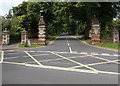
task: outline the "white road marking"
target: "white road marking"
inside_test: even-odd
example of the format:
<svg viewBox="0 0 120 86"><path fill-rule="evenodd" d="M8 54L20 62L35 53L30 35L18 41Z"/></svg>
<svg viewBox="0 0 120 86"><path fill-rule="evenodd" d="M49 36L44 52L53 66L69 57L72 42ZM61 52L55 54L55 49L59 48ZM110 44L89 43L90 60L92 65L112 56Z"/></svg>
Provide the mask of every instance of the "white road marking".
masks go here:
<svg viewBox="0 0 120 86"><path fill-rule="evenodd" d="M24 51L27 55L31 57L38 65L43 66L42 64L31 55L26 51Z"/></svg>
<svg viewBox="0 0 120 86"><path fill-rule="evenodd" d="M14 50L6 50L9 51L16 51Z"/></svg>
<svg viewBox="0 0 120 86"><path fill-rule="evenodd" d="M103 71L98 71L99 73L110 74L116 75L120 75L120 73L113 72Z"/></svg>
<svg viewBox="0 0 120 86"><path fill-rule="evenodd" d="M66 36L67 43L70 53L72 53L72 49L71 48L68 40Z"/></svg>
<svg viewBox="0 0 120 86"><path fill-rule="evenodd" d="M101 55L109 56L111 54L103 53Z"/></svg>
<svg viewBox="0 0 120 86"><path fill-rule="evenodd" d="M1 63L3 63L4 57L4 51L2 51L1 58Z"/></svg>
<svg viewBox="0 0 120 86"><path fill-rule="evenodd" d="M102 58L92 55L88 55L86 56L91 56L91 57L103 60L110 62L112 61L104 58ZM116 62L115 62L111 62L113 63L120 64Z"/></svg>
<svg viewBox="0 0 120 86"><path fill-rule="evenodd" d="M72 53L77 53L77 51L73 51Z"/></svg>
<svg viewBox="0 0 120 86"><path fill-rule="evenodd" d="M28 57L28 55L20 57L18 56L19 57L15 57L3 58L6 59L12 59L23 58ZM47 54L39 54L35 55L31 55L34 56L40 56L49 55Z"/></svg>
<svg viewBox="0 0 120 86"><path fill-rule="evenodd" d="M112 55L105 53L98 54L97 52L92 52L89 54L96 55L101 55L110 56L114 56L118 57L120 55L116 54L112 54ZM53 51L26 51L29 52L46 52L51 53L49 52L62 53L71 53L69 52L65 52ZM76 51L74 51L76 52L72 51L73 54L88 54L88 52L80 52L80 53Z"/></svg>
<svg viewBox="0 0 120 86"><path fill-rule="evenodd" d="M57 52L55 51L35 51L38 52L49 52L47 53L52 52Z"/></svg>
<svg viewBox="0 0 120 86"><path fill-rule="evenodd" d="M50 61L63 60L65 58L56 58L58 59L53 59L41 60L38 62L43 62ZM71 58L75 58L84 57L86 56L78 56L74 57L68 57ZM34 63L34 61L30 61L32 62L24 62L27 63Z"/></svg>
<svg viewBox="0 0 120 86"><path fill-rule="evenodd" d="M96 52L91 52L92 55L98 55L98 53Z"/></svg>
<svg viewBox="0 0 120 86"><path fill-rule="evenodd" d="M37 52L35 51L26 51L29 52Z"/></svg>
<svg viewBox="0 0 120 86"><path fill-rule="evenodd" d="M66 40L68 44L68 40L66 36Z"/></svg>
<svg viewBox="0 0 120 86"><path fill-rule="evenodd" d="M90 66L97 65L105 64L113 62L116 62L120 60L112 60L114 61L105 62L101 62L89 64L86 65ZM82 67L84 66L76 66L72 67L68 67L71 68L75 68Z"/></svg>
<svg viewBox="0 0 120 86"><path fill-rule="evenodd" d="M70 46L69 42L68 44L67 42L68 46Z"/></svg>
<svg viewBox="0 0 120 86"><path fill-rule="evenodd" d="M56 51L55 53L71 53L69 52L60 52Z"/></svg>
<svg viewBox="0 0 120 86"><path fill-rule="evenodd" d="M115 56L120 56L117 54L112 54Z"/></svg>
<svg viewBox="0 0 120 86"><path fill-rule="evenodd" d="M17 53L6 53L9 54L19 54Z"/></svg>
<svg viewBox="0 0 120 86"><path fill-rule="evenodd" d="M109 62L102 62L90 64L85 65L70 59L65 57L58 54L57 55L58 56L63 58L60 59L66 59L75 63L79 63L80 66L76 66L76 68L79 67L87 67L85 68L89 67L89 69L93 68L91 69L93 70L89 70L79 69L72 69L75 67L71 68L73 67L69 68L59 67L50 66L46 66L42 65L43 66L38 65L34 65L22 63L8 62L2 62L5 63L13 64L20 65L29 66L33 67L48 68L53 69L64 70L68 71L81 72L92 73L99 74L97 73L111 74L115 74L120 75L120 73L113 72L103 71L98 70L94 69L95 68L90 67L89 66L101 64L106 64L111 62L115 63L114 62L118 63L116 62L120 60L115 60L113 61L106 59L94 56L96 58L104 60L107 60ZM33 59L34 59L34 61L38 63L36 59L31 55L28 53L30 51L27 52L26 50L25 53ZM1 56L3 59L4 61L4 52L3 50ZM56 55L56 53L60 53L58 52L54 53L56 52L51 52L50 50L50 52L55 54ZM73 58L78 58L76 57L70 57ZM116 56L118 55L116 55L114 53L113 57L114 55ZM109 55L107 54L102 54L105 55ZM92 55L88 55L88 56L92 56L93 57ZM81 55L80 57L82 57ZM85 58L85 55L84 56ZM50 62L50 59L49 60Z"/></svg>
<svg viewBox="0 0 120 86"><path fill-rule="evenodd" d="M12 62L8 62L4 61L3 63L12 64L21 65L25 66L25 63L20 63Z"/></svg>
<svg viewBox="0 0 120 86"><path fill-rule="evenodd" d="M87 54L87 52L80 52L80 54Z"/></svg>
<svg viewBox="0 0 120 86"><path fill-rule="evenodd" d="M34 56L39 56L50 55L48 54L39 54L35 55L31 55Z"/></svg>
<svg viewBox="0 0 120 86"><path fill-rule="evenodd" d="M83 64L73 60L65 57L61 55L54 53L53 51L52 54L56 55L65 59L72 62L77 64L80 65L81 65L94 71L96 72L99 71L93 68Z"/></svg>
<svg viewBox="0 0 120 86"><path fill-rule="evenodd" d="M72 71L77 72L81 72L92 73L99 74L97 73L111 74L120 75L120 73L113 72L103 71L98 71L100 70L95 71L91 70L77 69L73 69L72 67L70 68L66 68L62 67L64 68L60 67L48 66L43 66L45 65L42 66L38 65L34 65L22 63L8 62L2 62L5 63L13 64L20 65L29 66L34 67L47 68L61 70ZM114 61L108 60L108 62L102 62L90 64L85 65L88 66L89 66L101 64L106 64L107 63L114 62L118 63L115 61L117 61L119 60L114 60ZM82 65L79 65L81 66L77 66L80 67L86 67ZM97 53L92 53L92 55L95 55ZM119 55L113 54L113 56L117 56ZM64 53L71 53L69 52L61 52ZM100 54L103 55L107 55L108 57L108 54ZM4 54L4 53L0 55L2 56L3 55L4 57ZM46 51L39 51L42 52L46 52ZM60 52L55 52L58 53L62 53ZM47 52L51 52L52 51L48 51ZM72 52L73 54L76 52ZM36 51L35 51L33 52L38 52ZM78 54L77 51L76 54ZM88 54L86 53L85 53L83 54ZM4 58L3 56L3 60ZM99 56L98 58L100 58ZM63 59L65 59L64 57ZM29 52L29 51L28 50L28 52ZM82 57L82 56L81 55L81 57ZM34 58L34 57L33 56L33 58ZM72 58L72 57L71 56L71 58ZM74 58L74 57L73 56L73 58ZM76 58L76 57L75 56L75 58ZM50 60L50 59L49 58L49 60ZM105 59L104 58L104 60L105 60ZM76 66L76 68L77 68L77 67Z"/></svg>
<svg viewBox="0 0 120 86"><path fill-rule="evenodd" d="M78 72L91 73L96 74L100 73L107 74L120 75L120 73L112 72L104 71L100 71L98 70L97 72L90 70L78 69L74 69L70 68L72 69L68 68L60 67L48 66L44 66L34 65L22 63L8 62L4 62L2 63L12 64L24 66L31 67L36 67L41 68L45 68L49 69L47 68L51 69L62 70L69 71Z"/></svg>
<svg viewBox="0 0 120 86"><path fill-rule="evenodd" d="M69 49L70 53L72 53L72 50L70 46Z"/></svg>
<svg viewBox="0 0 120 86"><path fill-rule="evenodd" d="M20 57L15 57L3 58L6 59L13 59L22 58L29 57L27 56L24 56Z"/></svg>
<svg viewBox="0 0 120 86"><path fill-rule="evenodd" d="M62 67L58 67L50 66L40 66L28 64L26 64L26 66L35 67L44 68L46 68L49 69L47 68L52 69L63 70L68 71L81 72L88 73L99 74L97 72L89 70L76 69L70 69Z"/></svg>

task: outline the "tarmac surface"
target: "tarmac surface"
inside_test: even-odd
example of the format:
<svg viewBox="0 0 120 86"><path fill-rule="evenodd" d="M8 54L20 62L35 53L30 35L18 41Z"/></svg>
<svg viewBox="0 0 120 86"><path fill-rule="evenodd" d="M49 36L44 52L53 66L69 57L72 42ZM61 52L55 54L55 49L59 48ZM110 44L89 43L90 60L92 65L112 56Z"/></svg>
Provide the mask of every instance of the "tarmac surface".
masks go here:
<svg viewBox="0 0 120 86"><path fill-rule="evenodd" d="M26 49L18 50L1 51L0 53L1 57L0 60L0 64L2 64L2 83L5 84L118 84L119 82L118 76L120 75L118 65L119 67L120 62L118 52L98 48L87 45L81 42L77 39L70 36L59 36L52 45L47 46L43 47Z"/></svg>

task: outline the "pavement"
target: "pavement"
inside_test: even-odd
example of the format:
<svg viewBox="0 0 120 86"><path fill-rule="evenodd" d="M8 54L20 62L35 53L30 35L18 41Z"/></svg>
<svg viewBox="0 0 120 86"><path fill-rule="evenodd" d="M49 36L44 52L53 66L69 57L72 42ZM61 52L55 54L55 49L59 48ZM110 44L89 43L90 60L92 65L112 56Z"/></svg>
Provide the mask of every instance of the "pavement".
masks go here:
<svg viewBox="0 0 120 86"><path fill-rule="evenodd" d="M17 46L21 44L19 43L12 43L14 44L6 45L1 45L0 50L11 50L19 48Z"/></svg>
<svg viewBox="0 0 120 86"><path fill-rule="evenodd" d="M118 52L99 48L90 46L83 43L78 40L77 39L70 36L59 36L55 41L54 43L50 45L45 47L33 48L18 50L20 49L15 50L1 51L0 56L1 54L0 62L2 65L2 83L5 84L116 84L120 83L118 78L120 74L118 70L120 69L118 67L120 63Z"/></svg>

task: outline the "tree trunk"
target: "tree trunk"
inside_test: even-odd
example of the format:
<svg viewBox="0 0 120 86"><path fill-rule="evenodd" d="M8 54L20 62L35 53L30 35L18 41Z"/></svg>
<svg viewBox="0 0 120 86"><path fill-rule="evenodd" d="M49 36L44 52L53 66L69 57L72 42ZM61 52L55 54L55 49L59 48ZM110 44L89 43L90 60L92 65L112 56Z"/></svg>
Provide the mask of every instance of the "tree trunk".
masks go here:
<svg viewBox="0 0 120 86"><path fill-rule="evenodd" d="M106 24L102 23L101 22L100 34L101 38L104 39L104 38L107 34L105 28L106 30Z"/></svg>
<svg viewBox="0 0 120 86"><path fill-rule="evenodd" d="M89 19L87 23L87 26L85 32L84 38L87 39L89 38L89 32L91 29L91 19Z"/></svg>
<svg viewBox="0 0 120 86"><path fill-rule="evenodd" d="M101 31L100 29L101 34L104 34L105 33L106 25L107 24L101 23Z"/></svg>

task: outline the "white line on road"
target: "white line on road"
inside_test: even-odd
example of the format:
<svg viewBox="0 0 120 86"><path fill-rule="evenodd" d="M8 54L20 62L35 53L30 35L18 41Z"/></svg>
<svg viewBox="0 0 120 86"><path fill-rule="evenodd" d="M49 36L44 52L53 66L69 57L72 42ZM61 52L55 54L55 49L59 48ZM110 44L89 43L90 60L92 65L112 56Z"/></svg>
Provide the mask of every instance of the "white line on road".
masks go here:
<svg viewBox="0 0 120 86"><path fill-rule="evenodd" d="M29 52L37 52L35 51L26 51Z"/></svg>
<svg viewBox="0 0 120 86"><path fill-rule="evenodd" d="M109 56L111 54L103 53L102 54L102 55Z"/></svg>
<svg viewBox="0 0 120 86"><path fill-rule="evenodd" d="M115 56L120 56L117 54L112 54Z"/></svg>
<svg viewBox="0 0 120 86"><path fill-rule="evenodd" d="M92 55L98 55L98 53L96 52L91 52Z"/></svg>
<svg viewBox="0 0 120 86"><path fill-rule="evenodd" d="M5 61L2 63L12 64L21 65L25 66L25 63L21 63L11 62L5 62Z"/></svg>
<svg viewBox="0 0 120 86"><path fill-rule="evenodd" d="M26 51L24 51L27 55L31 57L38 65L43 66L42 64L31 55Z"/></svg>
<svg viewBox="0 0 120 86"><path fill-rule="evenodd" d="M120 60L112 60L114 61L111 61L107 62L109 61L105 62L100 62L88 64L86 65L90 66L96 65L107 64L112 62L116 62ZM71 67L68 68L75 68L82 67L84 66L75 66Z"/></svg>
<svg viewBox="0 0 120 86"><path fill-rule="evenodd" d="M70 46L69 42L68 44L67 42L68 46Z"/></svg>
<svg viewBox="0 0 120 86"><path fill-rule="evenodd" d="M87 52L82 52L79 54L87 54Z"/></svg>
<svg viewBox="0 0 120 86"><path fill-rule="evenodd" d="M63 58L67 60L77 64L83 66L92 70L96 72L99 71L93 68L83 64L73 60L69 58L67 58L63 56L53 52L50 52L53 54Z"/></svg>
<svg viewBox="0 0 120 86"><path fill-rule="evenodd" d="M62 60L65 58L56 58L58 59L53 59L41 60L39 62L51 61ZM79 58L82 57L81 58L86 56L83 56L85 55L81 56L78 56L68 57L71 58ZM32 62L24 62L27 63L34 63L34 61L30 61Z"/></svg>
<svg viewBox="0 0 120 86"><path fill-rule="evenodd" d="M4 57L4 51L2 51L1 58L1 63L3 63Z"/></svg>
<svg viewBox="0 0 120 86"><path fill-rule="evenodd" d="M67 43L70 53L72 53L72 49L71 48L68 40L66 36Z"/></svg>
<svg viewBox="0 0 120 86"><path fill-rule="evenodd" d="M88 73L99 74L97 72L90 70L77 69L72 69L61 67L49 66L40 66L36 65L26 64L26 66L35 67L43 68L47 68L48 69L49 68L50 69L63 70L67 71L80 72Z"/></svg>
<svg viewBox="0 0 120 86"><path fill-rule="evenodd" d="M69 43L67 38L66 36L67 43Z"/></svg>
<svg viewBox="0 0 120 86"><path fill-rule="evenodd" d="M99 73L108 74L120 75L120 73L113 72L103 71L98 71Z"/></svg>
<svg viewBox="0 0 120 86"><path fill-rule="evenodd" d="M14 50L6 50L9 51L16 51Z"/></svg>
<svg viewBox="0 0 120 86"><path fill-rule="evenodd" d="M111 55L107 53L102 53L100 54L96 52L92 52L88 54L95 55L99 55L108 56L113 56L117 57L120 56L120 55L116 54L111 54ZM49 52L62 53L71 53L69 52L65 52L53 51L26 51L29 52L46 52L51 53ZM89 53L87 52L82 52L72 51L73 54L87 54ZM70 47L69 45L68 47ZM72 49L71 48L71 50L72 50ZM69 49L69 51L70 51L70 50Z"/></svg>
<svg viewBox="0 0 120 86"><path fill-rule="evenodd" d="M35 51L38 52L49 52L47 53L52 52L57 52L55 51Z"/></svg>
<svg viewBox="0 0 120 86"><path fill-rule="evenodd" d="M72 50L70 46L69 49L70 53L72 53Z"/></svg>
<svg viewBox="0 0 120 86"><path fill-rule="evenodd" d="M90 56L94 58L95 58L106 61L114 63L119 64L118 62L113 62L110 60L103 58L96 56L92 55L88 55L86 56Z"/></svg>

